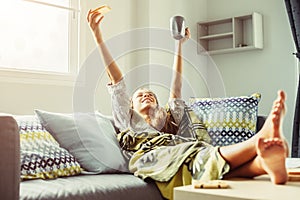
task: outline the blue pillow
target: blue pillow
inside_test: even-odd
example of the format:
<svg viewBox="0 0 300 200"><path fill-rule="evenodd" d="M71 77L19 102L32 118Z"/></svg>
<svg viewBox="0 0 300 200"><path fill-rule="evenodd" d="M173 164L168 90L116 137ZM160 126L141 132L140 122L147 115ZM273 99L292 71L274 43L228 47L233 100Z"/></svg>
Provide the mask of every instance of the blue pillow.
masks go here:
<svg viewBox="0 0 300 200"><path fill-rule="evenodd" d="M107 173L124 172L128 172L128 167L127 162L123 156L118 142L116 137L116 133L110 119L98 112L92 113L79 113L69 114L55 113L39 110L35 110L43 126L49 131L62 147L68 150L77 160L87 173L92 174Z"/></svg>
<svg viewBox="0 0 300 200"><path fill-rule="evenodd" d="M258 111L258 104L261 98L261 94L257 93L252 94L254 95L246 96L235 97L219 98L190 98L190 105L200 120L204 123L211 138L213 146L223 146L241 142L248 139L253 136L256 132L256 126Z"/></svg>

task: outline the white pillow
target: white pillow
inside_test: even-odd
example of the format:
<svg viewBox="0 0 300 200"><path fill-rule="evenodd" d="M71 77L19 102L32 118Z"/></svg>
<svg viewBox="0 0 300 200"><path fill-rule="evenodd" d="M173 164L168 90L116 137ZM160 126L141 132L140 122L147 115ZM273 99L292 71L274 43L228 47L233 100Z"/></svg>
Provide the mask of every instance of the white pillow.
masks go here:
<svg viewBox="0 0 300 200"><path fill-rule="evenodd" d="M44 127L49 131L62 147L68 150L77 160L84 169L91 174L121 172L129 172L127 163L122 154L116 136L115 130L110 120L98 112L92 113L75 113L71 114L55 113L39 110L35 110L36 113Z"/></svg>

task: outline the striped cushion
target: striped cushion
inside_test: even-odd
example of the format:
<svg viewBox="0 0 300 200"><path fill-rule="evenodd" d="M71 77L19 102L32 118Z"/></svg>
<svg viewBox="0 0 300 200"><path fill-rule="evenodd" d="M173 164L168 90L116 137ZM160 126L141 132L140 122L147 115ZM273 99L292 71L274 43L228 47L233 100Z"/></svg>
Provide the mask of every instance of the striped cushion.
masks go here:
<svg viewBox="0 0 300 200"><path fill-rule="evenodd" d="M20 160L21 164L21 180L30 179L35 179L39 178L44 179L51 179L59 177L75 175L81 173L81 168L79 164L71 154L66 150L60 147L56 140L52 136L39 122L36 116L26 116L22 117L18 116L20 117L15 117L18 123L20 131L20 151L21 156Z"/></svg>
<svg viewBox="0 0 300 200"><path fill-rule="evenodd" d="M250 96L231 97L225 98L191 98L190 101L191 107L199 118L204 123L207 128L208 132L212 139L212 144L215 146L223 146L241 142L248 139L254 135L256 131L256 125L258 108L258 104L260 100L261 96L258 92Z"/></svg>

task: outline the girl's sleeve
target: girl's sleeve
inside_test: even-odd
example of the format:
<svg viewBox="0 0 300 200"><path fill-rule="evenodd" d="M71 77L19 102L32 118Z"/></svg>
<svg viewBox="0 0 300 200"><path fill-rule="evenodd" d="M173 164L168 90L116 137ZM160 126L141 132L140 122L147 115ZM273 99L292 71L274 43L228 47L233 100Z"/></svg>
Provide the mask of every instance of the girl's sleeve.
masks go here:
<svg viewBox="0 0 300 200"><path fill-rule="evenodd" d="M131 126L130 125L131 113L132 113L131 108L130 98L127 92L127 91L124 79L123 79L116 84L108 84L107 86L108 90L111 95L112 110L112 114L114 119L115 125L121 131L126 129Z"/></svg>
<svg viewBox="0 0 300 200"><path fill-rule="evenodd" d="M180 124L182 118L184 113L184 109L185 105L186 105L184 100L177 98L171 98L168 103L168 106L171 113L176 123L176 124Z"/></svg>

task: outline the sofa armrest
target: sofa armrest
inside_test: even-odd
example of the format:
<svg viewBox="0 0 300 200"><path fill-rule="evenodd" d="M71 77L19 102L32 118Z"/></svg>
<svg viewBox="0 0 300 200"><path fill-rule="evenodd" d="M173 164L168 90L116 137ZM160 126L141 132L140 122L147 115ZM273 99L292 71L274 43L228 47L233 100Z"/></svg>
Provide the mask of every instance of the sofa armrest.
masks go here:
<svg viewBox="0 0 300 200"><path fill-rule="evenodd" d="M15 200L19 199L20 172L20 139L19 135L18 126L14 118L10 116L0 116L0 156L1 160L0 165L0 191L1 199L6 199Z"/></svg>
<svg viewBox="0 0 300 200"><path fill-rule="evenodd" d="M256 132L258 132L263 126L267 117L262 115L259 115L257 118L256 128Z"/></svg>

